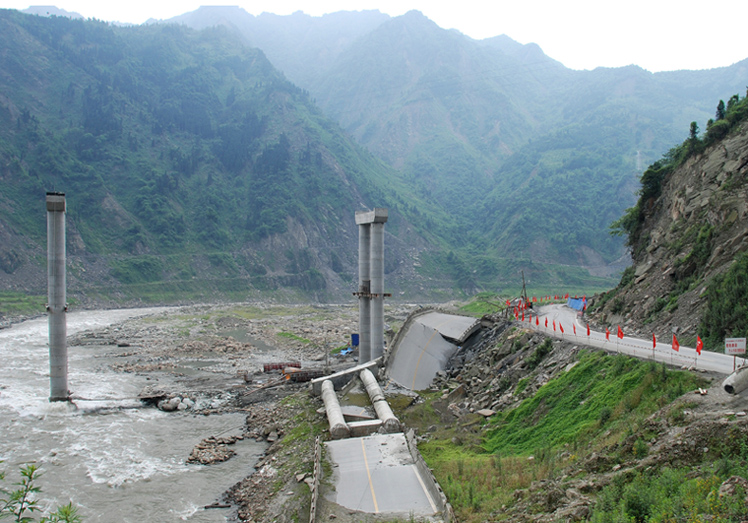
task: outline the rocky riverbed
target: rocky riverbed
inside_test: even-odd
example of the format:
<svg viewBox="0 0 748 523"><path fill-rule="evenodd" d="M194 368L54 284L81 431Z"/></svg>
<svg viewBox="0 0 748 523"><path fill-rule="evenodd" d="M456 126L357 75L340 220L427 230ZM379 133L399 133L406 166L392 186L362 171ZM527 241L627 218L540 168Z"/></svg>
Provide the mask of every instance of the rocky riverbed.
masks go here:
<svg viewBox="0 0 748 523"><path fill-rule="evenodd" d="M299 366L287 370L331 372L355 364L354 355L340 356L337 349L348 346L352 333L357 332L358 312L356 306L268 306L256 304L176 307L156 314L132 319L100 329L81 332L68 338L68 346L101 346L118 355L109 367L116 372L137 374L149 383L138 395L144 403L166 412L183 412L207 416L232 412L244 412L246 423L241 435L226 437L221 434L207 434L184 459L185 463L195 463L210 466L234 457L233 445L247 437L268 443L266 455L255 467L255 471L233 488L211 508L234 508L233 518L240 521L262 521L263 514L282 513L284 501L305 487L309 474L302 470L293 470L288 478L279 478L280 462L288 462L290 457L300 464L310 458L313 450L312 442L304 440L281 446L279 441L294 428L292 419L305 409L320 418L313 400L306 392L309 383L292 381L283 371L284 363L292 363ZM410 306L388 307L385 318L388 328L397 328L411 310ZM297 393L301 401L280 402ZM265 373L265 366L282 367ZM290 483L279 490L278 485L286 480Z"/></svg>

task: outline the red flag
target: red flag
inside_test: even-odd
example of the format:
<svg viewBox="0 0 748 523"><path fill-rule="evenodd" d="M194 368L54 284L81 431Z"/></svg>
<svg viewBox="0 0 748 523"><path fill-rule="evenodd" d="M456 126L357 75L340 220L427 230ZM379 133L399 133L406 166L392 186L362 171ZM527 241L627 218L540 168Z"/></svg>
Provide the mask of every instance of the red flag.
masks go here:
<svg viewBox="0 0 748 523"><path fill-rule="evenodd" d="M679 343L677 339L675 334L673 334L672 349L676 351L679 351Z"/></svg>
<svg viewBox="0 0 748 523"><path fill-rule="evenodd" d="M547 329L548 325L547 316L545 319L545 326Z"/></svg>
<svg viewBox="0 0 748 523"><path fill-rule="evenodd" d="M697 339L696 350L698 355L702 355L701 354L703 347L703 343L699 335L697 335Z"/></svg>
<svg viewBox="0 0 748 523"><path fill-rule="evenodd" d="M521 321L525 321L525 316L524 311L523 309L521 317Z"/></svg>
<svg viewBox="0 0 748 523"><path fill-rule="evenodd" d="M617 335L619 339L623 339L624 335L622 330L620 326L618 326L618 331Z"/></svg>
<svg viewBox="0 0 748 523"><path fill-rule="evenodd" d="M536 316L536 326L539 326L539 318L540 317Z"/></svg>
<svg viewBox="0 0 748 523"><path fill-rule="evenodd" d="M554 319L553 321L553 329L555 332L556 328L556 323Z"/></svg>
<svg viewBox="0 0 748 523"><path fill-rule="evenodd" d="M573 325L573 331L576 336L576 327L574 323Z"/></svg>
<svg viewBox="0 0 748 523"><path fill-rule="evenodd" d="M608 328L606 326L606 339L609 341L610 332Z"/></svg>
<svg viewBox="0 0 748 523"><path fill-rule="evenodd" d="M508 298L506 301L506 305L508 306L510 305L510 301Z"/></svg>
<svg viewBox="0 0 748 523"><path fill-rule="evenodd" d="M532 300L533 302L537 302L537 297L533 296Z"/></svg>
<svg viewBox="0 0 748 523"><path fill-rule="evenodd" d="M591 333L590 328L588 323L587 325L587 336L589 337Z"/></svg>
<svg viewBox="0 0 748 523"><path fill-rule="evenodd" d="M656 347L656 338L654 332L653 334L653 349L657 348Z"/></svg>
<svg viewBox="0 0 748 523"><path fill-rule="evenodd" d="M568 299L569 297L569 293L566 293L564 299Z"/></svg>
<svg viewBox="0 0 748 523"><path fill-rule="evenodd" d="M519 316L518 309L517 307L514 307L514 314L516 319L518 319Z"/></svg>
<svg viewBox="0 0 748 523"><path fill-rule="evenodd" d="M559 321L559 326L562 333L563 335L564 331L564 330L562 325Z"/></svg>

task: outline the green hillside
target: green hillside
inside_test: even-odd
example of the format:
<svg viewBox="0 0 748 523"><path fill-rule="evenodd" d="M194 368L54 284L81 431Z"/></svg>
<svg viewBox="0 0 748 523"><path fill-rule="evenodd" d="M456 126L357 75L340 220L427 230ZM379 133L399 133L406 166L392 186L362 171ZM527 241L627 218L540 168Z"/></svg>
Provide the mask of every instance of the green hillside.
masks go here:
<svg viewBox="0 0 748 523"><path fill-rule="evenodd" d="M199 32L179 26L113 27L101 22L27 16L13 11L0 11L0 94L0 164L1 168L0 233L5 235L0 259L18 260L0 270L3 286L43 293L45 222L42 209L46 190L64 191L68 198L68 253L72 261L71 280L95 295L158 298L184 296L234 296L284 289L328 299L355 285L357 230L352 218L355 210L383 206L391 209L392 259L388 267L393 274L408 247L430 244L425 238L448 228L450 220L411 194L390 169L347 139L335 124L323 117L306 92L294 86L272 67L261 51L246 47L232 32L219 28ZM413 215L433 216L431 233L407 220Z"/></svg>

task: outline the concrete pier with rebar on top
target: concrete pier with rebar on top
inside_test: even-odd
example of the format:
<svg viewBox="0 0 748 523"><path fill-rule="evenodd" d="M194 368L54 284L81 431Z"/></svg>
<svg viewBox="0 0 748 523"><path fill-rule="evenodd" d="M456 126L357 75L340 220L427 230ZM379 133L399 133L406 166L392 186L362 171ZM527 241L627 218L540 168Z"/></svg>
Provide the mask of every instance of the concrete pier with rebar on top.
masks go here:
<svg viewBox="0 0 748 523"><path fill-rule="evenodd" d="M68 389L68 363L66 339L66 254L65 245L66 239L65 222L66 202L64 193L48 192L46 196L47 221L48 291L48 302L47 306L49 333L50 375L50 394L49 401L67 401L71 398Z"/></svg>
<svg viewBox="0 0 748 523"><path fill-rule="evenodd" d="M358 293L353 293L359 297L359 330L360 334L359 357L359 362L363 363L381 357L384 351L384 316L383 301L385 296L384 289L384 225L388 218L388 210L384 208L376 208L372 211L356 211L355 220L359 228L359 286Z"/></svg>

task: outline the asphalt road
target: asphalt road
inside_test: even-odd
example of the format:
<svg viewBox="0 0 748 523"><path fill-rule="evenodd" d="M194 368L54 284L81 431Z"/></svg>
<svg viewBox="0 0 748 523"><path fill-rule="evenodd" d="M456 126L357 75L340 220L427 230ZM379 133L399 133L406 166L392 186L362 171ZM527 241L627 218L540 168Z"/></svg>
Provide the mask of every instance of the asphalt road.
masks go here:
<svg viewBox="0 0 748 523"><path fill-rule="evenodd" d="M591 331L587 336L587 324L579 318L577 311L564 305L557 304L542 306L538 311L538 326L533 315L532 321L527 321L527 315L522 325L545 334L577 343L603 349L609 352L626 354L642 359L647 359L672 365L683 366L729 375L734 371L735 357L719 353L703 350L701 355L697 354L695 349L681 345L677 353L672 347L672 338L658 339L654 348L652 339L638 339L624 335L623 339L618 339L616 327L611 329L609 341L604 332ZM743 357L736 360L738 366L744 363ZM557 326L554 331L553 324L554 320ZM547 317L548 327L544 326Z"/></svg>
<svg viewBox="0 0 748 523"><path fill-rule="evenodd" d="M431 479L421 477L407 447L404 434L373 435L361 438L352 438L333 441L325 443L334 472L335 496L334 502L349 509L370 513L400 514L407 517L431 516L438 512L434 501L429 494L424 482Z"/></svg>

